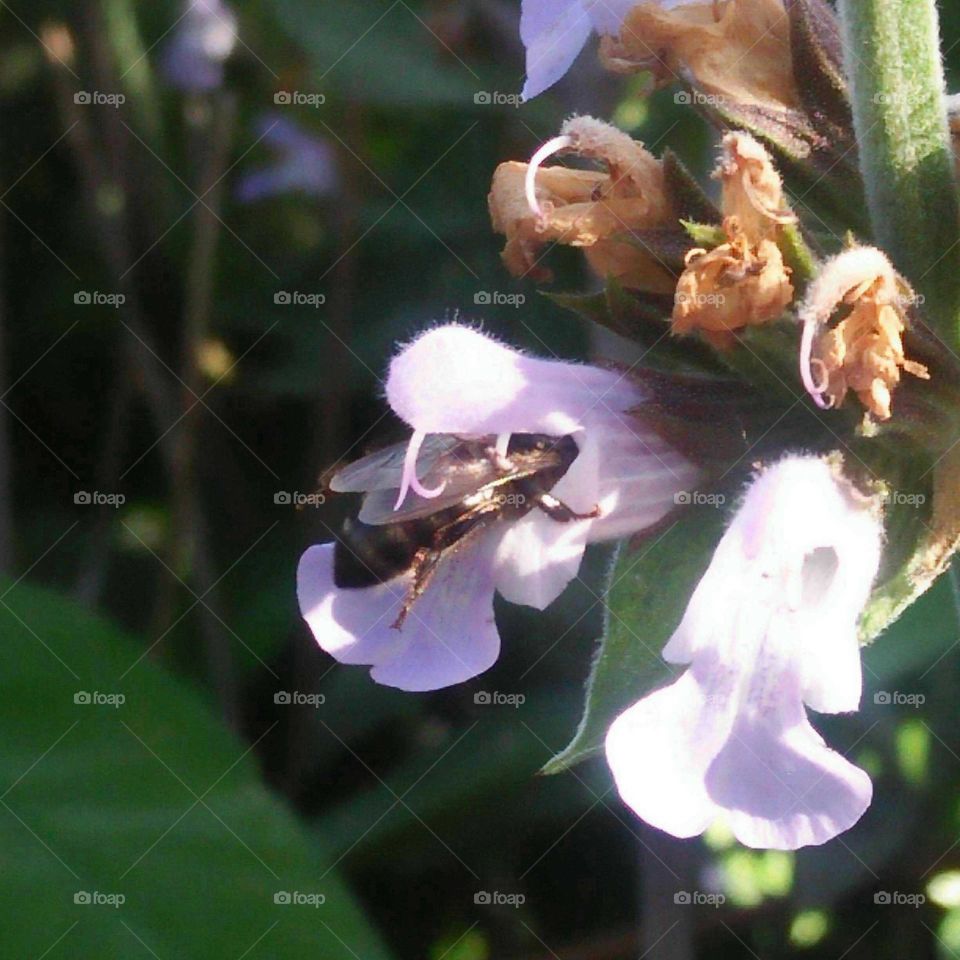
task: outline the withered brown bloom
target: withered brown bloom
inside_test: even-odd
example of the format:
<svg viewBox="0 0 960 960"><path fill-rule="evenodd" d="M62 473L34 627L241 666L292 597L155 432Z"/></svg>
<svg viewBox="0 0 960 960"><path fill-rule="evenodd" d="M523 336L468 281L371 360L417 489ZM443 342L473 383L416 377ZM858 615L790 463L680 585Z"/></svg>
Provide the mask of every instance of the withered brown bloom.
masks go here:
<svg viewBox="0 0 960 960"><path fill-rule="evenodd" d="M494 175L488 202L494 229L508 237L502 258L512 274L548 281L551 272L539 264L542 247L551 242L584 248L589 264L601 276L614 276L626 286L668 293L674 287L670 274L651 252L618 237L634 230L656 228L674 219L666 193L662 165L643 145L611 125L587 116L578 116L564 122L554 152L570 152L602 163L606 171L591 171L516 162L500 163Z"/></svg>
<svg viewBox="0 0 960 960"><path fill-rule="evenodd" d="M764 147L748 134L733 131L724 137L720 160L714 175L722 182L723 227L727 241L710 250L696 248L687 254L685 268L677 284L673 314L673 331L682 335L699 329L709 341L719 348L731 346L733 332L744 327L766 323L780 316L793 299L794 291L777 240L781 227L796 220L785 204L781 181Z"/></svg>
<svg viewBox="0 0 960 960"><path fill-rule="evenodd" d="M607 67L618 72L651 71L658 82L690 80L698 96L712 98L713 102L789 109L800 103L793 76L789 20L782 0L698 0L666 8L657 0L643 0L626 15L618 35L601 38L600 57Z"/></svg>
<svg viewBox="0 0 960 960"><path fill-rule="evenodd" d="M801 373L808 390L821 407L841 406L849 389L855 391L863 406L878 420L890 419L892 394L900 379L902 370L926 380L930 374L924 365L906 358L902 339L906 326L906 306L914 297L907 283L896 274L886 256L874 247L853 247L829 261L811 286L800 315L805 325L801 353ZM842 307L850 311L830 329L824 328L835 311Z"/></svg>

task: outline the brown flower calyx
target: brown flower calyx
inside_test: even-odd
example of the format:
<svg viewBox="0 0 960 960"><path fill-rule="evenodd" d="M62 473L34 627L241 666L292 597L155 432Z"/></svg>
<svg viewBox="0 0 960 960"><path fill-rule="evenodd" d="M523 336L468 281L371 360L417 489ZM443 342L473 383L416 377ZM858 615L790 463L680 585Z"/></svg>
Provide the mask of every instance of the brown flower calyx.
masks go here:
<svg viewBox="0 0 960 960"><path fill-rule="evenodd" d="M870 247L853 247L827 262L811 286L799 314L804 325L801 349L801 373L805 387L821 408L840 407L849 389L853 390L870 415L879 420L888 420L892 412L892 395L904 371L919 378L930 379L927 367L904 356L903 336L906 326L906 305L915 298L907 283L896 274L889 260L880 250ZM838 308L846 310L846 315L830 329L825 326Z"/></svg>
<svg viewBox="0 0 960 960"><path fill-rule="evenodd" d="M793 77L789 18L782 0L698 0L666 8L657 0L644 0L627 13L618 36L601 38L600 55L607 68L619 72L651 71L657 81L665 83L687 78L695 88L692 97L702 97L705 105L743 104L778 109L796 108L801 104Z"/></svg>
<svg viewBox="0 0 960 960"><path fill-rule="evenodd" d="M781 180L764 147L747 133L733 132L724 136L720 160L714 176L722 181L722 207L727 241L711 250L696 248L687 254L686 267L677 284L672 319L674 333L685 334L700 329L708 341L722 349L733 345L733 331L749 326L761 325L779 317L793 300L794 290L777 241L780 228L797 220L785 205Z"/></svg>
<svg viewBox="0 0 960 960"><path fill-rule="evenodd" d="M539 264L541 247L551 242L584 248L590 266L601 276L615 276L623 285L668 293L674 285L669 273L656 257L632 243L614 238L632 231L666 226L674 218L666 195L662 164L644 146L613 126L585 115L566 120L559 135L536 152L530 163L508 162L500 164L495 172L488 200L493 228L508 238L502 257L511 274L549 281L551 272ZM546 157L563 150L604 164L606 171L593 171L540 165Z"/></svg>

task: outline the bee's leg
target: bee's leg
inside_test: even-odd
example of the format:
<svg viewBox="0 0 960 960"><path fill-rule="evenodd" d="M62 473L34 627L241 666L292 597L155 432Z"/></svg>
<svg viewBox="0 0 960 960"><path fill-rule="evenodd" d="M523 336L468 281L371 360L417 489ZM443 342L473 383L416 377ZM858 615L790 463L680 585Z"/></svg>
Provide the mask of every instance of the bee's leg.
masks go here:
<svg viewBox="0 0 960 960"><path fill-rule="evenodd" d="M496 511L488 505L483 504L452 522L439 528L433 535L433 544L429 547L421 547L416 551L411 567L413 574L413 581L404 600L397 618L391 626L395 629L401 629L414 603L426 590L443 556L462 546L472 535L482 527L486 519Z"/></svg>
<svg viewBox="0 0 960 960"><path fill-rule="evenodd" d="M548 493L541 493L536 499L536 504L538 508L553 520L564 523L577 520L595 519L601 515L600 506L596 506L590 511L586 513L577 513L557 498Z"/></svg>
<svg viewBox="0 0 960 960"><path fill-rule="evenodd" d="M401 629L413 605L426 589L437 567L442 556L442 549L422 547L416 551L412 564L413 580L396 619L392 625L392 629Z"/></svg>

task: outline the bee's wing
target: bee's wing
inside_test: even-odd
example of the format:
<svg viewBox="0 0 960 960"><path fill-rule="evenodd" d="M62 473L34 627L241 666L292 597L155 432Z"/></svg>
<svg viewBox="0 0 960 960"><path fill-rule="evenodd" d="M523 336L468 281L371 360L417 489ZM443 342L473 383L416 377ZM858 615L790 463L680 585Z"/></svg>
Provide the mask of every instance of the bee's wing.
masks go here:
<svg viewBox="0 0 960 960"><path fill-rule="evenodd" d="M329 482L330 490L341 493L361 493L381 490L399 490L408 443L402 442L381 449L348 465L336 473ZM455 448L461 441L452 435L440 434L429 434L424 440L418 456L418 475L422 476L428 473L439 457Z"/></svg>
<svg viewBox="0 0 960 960"><path fill-rule="evenodd" d="M395 509L399 485L388 489L380 488L366 492L359 515L360 522L373 525L393 523L430 516L457 504L486 485L503 478L496 465L490 458L479 454L475 444L468 448L456 445L435 458L420 478L425 486L433 488L442 486L442 492L436 497L422 497L410 489L399 509ZM493 443L495 438L491 437L486 439Z"/></svg>

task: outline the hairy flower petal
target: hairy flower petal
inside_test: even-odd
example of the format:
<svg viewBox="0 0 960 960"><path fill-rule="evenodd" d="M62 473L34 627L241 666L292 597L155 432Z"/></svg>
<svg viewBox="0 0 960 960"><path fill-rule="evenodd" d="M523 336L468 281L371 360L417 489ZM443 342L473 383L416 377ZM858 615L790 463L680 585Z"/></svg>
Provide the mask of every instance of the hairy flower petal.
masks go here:
<svg viewBox="0 0 960 960"><path fill-rule="evenodd" d="M303 555L298 570L298 595L300 608L320 647L343 663L372 665L371 676L376 682L410 691L432 690L462 682L485 671L497 660L500 644L493 613L493 555L501 531L489 531L475 538L469 548L444 556L426 592L414 604L401 630L393 626L412 581L410 573L368 588L340 589L333 578L333 543L313 546Z"/></svg>
<svg viewBox="0 0 960 960"><path fill-rule="evenodd" d="M870 501L853 490L826 461L810 457L790 457L768 469L754 481L690 601L682 621L662 653L667 662L691 665L681 679L641 699L614 722L607 736L607 758L624 801L651 824L679 836L693 836L719 817L727 820L740 841L750 846L789 849L823 842L854 825L870 803L871 787L868 776L826 745L807 720L804 704L828 713L857 709L862 688L856 625L879 565L881 529Z"/></svg>
<svg viewBox="0 0 960 960"><path fill-rule="evenodd" d="M642 400L639 391L618 374L595 367L526 356L469 327L451 324L429 330L402 350L392 361L386 383L386 392L391 408L414 429L426 433L447 433L473 435L527 432L563 436L583 428L592 411L601 406L628 408Z"/></svg>

